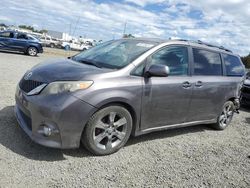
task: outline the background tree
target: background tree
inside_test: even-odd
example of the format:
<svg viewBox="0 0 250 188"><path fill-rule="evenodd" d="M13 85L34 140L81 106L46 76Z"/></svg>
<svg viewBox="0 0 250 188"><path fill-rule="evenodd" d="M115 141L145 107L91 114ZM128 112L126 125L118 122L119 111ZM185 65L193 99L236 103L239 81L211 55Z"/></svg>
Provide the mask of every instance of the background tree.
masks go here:
<svg viewBox="0 0 250 188"><path fill-rule="evenodd" d="M136 38L131 34L125 34L124 33L123 38Z"/></svg>
<svg viewBox="0 0 250 188"><path fill-rule="evenodd" d="M6 27L8 26L3 23L0 23L0 27Z"/></svg>
<svg viewBox="0 0 250 188"><path fill-rule="evenodd" d="M246 68L250 69L250 54L247 56L241 57L241 59L244 64Z"/></svg>

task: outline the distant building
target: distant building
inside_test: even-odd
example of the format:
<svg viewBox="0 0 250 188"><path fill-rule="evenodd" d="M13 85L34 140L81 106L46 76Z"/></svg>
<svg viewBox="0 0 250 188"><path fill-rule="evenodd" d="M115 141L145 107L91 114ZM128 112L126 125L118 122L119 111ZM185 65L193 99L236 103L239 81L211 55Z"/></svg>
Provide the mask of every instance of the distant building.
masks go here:
<svg viewBox="0 0 250 188"><path fill-rule="evenodd" d="M48 30L47 35L51 36L51 37L59 39L63 39L63 33L61 32L50 30Z"/></svg>
<svg viewBox="0 0 250 188"><path fill-rule="evenodd" d="M68 41L73 39L74 38L67 33L65 33L57 31L52 30L48 30L47 35L51 36L53 38L60 39L61 40Z"/></svg>
<svg viewBox="0 0 250 188"><path fill-rule="evenodd" d="M51 36L53 38L54 38L64 41L74 41L82 43L94 43L97 42L93 39L89 39L81 37L81 36L78 38L72 36L67 33L66 33L52 30L48 30L48 32L44 35Z"/></svg>

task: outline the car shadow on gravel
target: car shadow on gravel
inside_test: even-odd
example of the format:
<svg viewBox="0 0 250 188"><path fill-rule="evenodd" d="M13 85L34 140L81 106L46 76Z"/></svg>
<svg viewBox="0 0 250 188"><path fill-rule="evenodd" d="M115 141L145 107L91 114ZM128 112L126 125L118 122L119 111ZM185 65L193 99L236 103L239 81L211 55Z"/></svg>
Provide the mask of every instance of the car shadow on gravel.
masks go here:
<svg viewBox="0 0 250 188"><path fill-rule="evenodd" d="M45 147L35 143L29 138L19 126L14 114L14 106L9 106L0 110L0 144L17 154L33 160L46 161L55 161L66 160L65 156L79 157L93 157L93 155L82 147L75 149L66 150L56 149ZM131 137L125 147L129 147L131 145L148 141L153 140L176 136L179 135L198 132L202 132L208 130L213 130L207 125L196 125L198 126L193 126L175 129L165 130L167 131L154 132L144 135L137 137Z"/></svg>
<svg viewBox="0 0 250 188"><path fill-rule="evenodd" d="M16 154L21 155L25 157L33 160L46 161L55 161L66 160L65 155L76 157L88 157L92 155L82 147L78 149L63 150L45 147L35 143L29 138L19 126L14 114L14 106L9 106L0 110L0 144Z"/></svg>
<svg viewBox="0 0 250 188"><path fill-rule="evenodd" d="M4 53L2 54L7 54L20 55L26 55L24 53L20 52L6 51L2 50L1 49L0 54Z"/></svg>
<svg viewBox="0 0 250 188"><path fill-rule="evenodd" d="M240 111L243 111L249 113L249 117L246 117L245 119L246 123L250 124L250 107L248 106L242 105L240 109Z"/></svg>
<svg viewBox="0 0 250 188"><path fill-rule="evenodd" d="M0 51L0 54L11 54L19 56L19 55L28 57L32 58L37 57L39 57L39 54L36 55L38 56L31 56L24 54L26 53L21 52L7 51Z"/></svg>
<svg viewBox="0 0 250 188"><path fill-rule="evenodd" d="M240 111L249 112L250 114L250 107L245 105L242 105L240 109Z"/></svg>

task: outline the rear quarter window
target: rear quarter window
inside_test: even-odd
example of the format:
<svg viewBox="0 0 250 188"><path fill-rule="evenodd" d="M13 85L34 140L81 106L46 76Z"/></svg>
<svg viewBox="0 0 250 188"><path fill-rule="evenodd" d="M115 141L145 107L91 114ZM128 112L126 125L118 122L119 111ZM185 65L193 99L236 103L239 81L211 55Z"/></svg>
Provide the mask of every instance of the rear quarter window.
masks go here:
<svg viewBox="0 0 250 188"><path fill-rule="evenodd" d="M243 76L245 73L245 69L242 63L241 62L240 58L236 56L225 54L223 54L223 58L225 63L226 73L227 76Z"/></svg>
<svg viewBox="0 0 250 188"><path fill-rule="evenodd" d="M2 32L1 34L0 32L0 37L9 38L13 38L13 33L7 32ZM12 34L12 35L11 36L11 34Z"/></svg>

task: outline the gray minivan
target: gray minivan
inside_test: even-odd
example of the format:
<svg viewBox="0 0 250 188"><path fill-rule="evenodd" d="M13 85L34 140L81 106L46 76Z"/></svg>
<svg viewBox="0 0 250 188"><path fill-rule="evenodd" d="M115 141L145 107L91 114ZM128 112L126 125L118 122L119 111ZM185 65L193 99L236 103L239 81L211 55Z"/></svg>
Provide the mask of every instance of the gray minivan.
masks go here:
<svg viewBox="0 0 250 188"><path fill-rule="evenodd" d="M244 79L245 69L239 57L227 49L198 41L148 39L137 38L133 39L123 39L106 42L67 59L53 60L37 65L27 72L18 84L15 96L16 100L15 113L19 124L32 140L45 146L60 148L78 148L81 142L91 152L97 155L106 155L117 151L125 144L131 135L136 136L154 131L159 131L172 128L203 124L211 124L215 129L223 130L229 125L234 113L238 111L240 91Z"/></svg>

